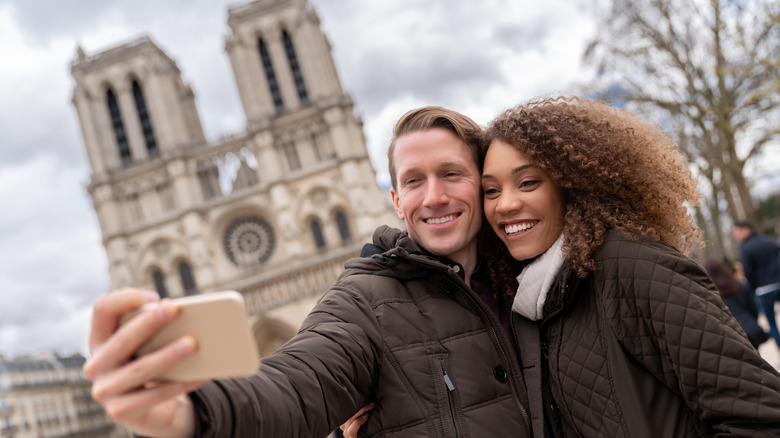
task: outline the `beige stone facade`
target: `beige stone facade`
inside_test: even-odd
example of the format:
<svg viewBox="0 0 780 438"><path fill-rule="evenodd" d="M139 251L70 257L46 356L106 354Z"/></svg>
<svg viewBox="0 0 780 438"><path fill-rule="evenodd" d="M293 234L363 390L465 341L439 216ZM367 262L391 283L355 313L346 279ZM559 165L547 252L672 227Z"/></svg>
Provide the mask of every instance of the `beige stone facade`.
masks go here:
<svg viewBox="0 0 780 438"><path fill-rule="evenodd" d="M41 353L34 356L23 356L11 359L0 356L0 436L9 438L68 437L101 437L118 438L131 436L128 430L113 423L100 405L90 397L91 384L83 374L82 367L85 360L81 355L63 356L52 353Z"/></svg>
<svg viewBox="0 0 780 438"><path fill-rule="evenodd" d="M344 93L318 15L305 0L262 0L229 9L226 49L246 118L246 129L210 142L204 136L192 88L183 82L178 65L147 36L91 56L79 49L71 68L75 83L72 101L77 111L92 172L87 188L97 214L108 259L112 287L131 285L154 289L170 297L234 288L244 294L262 354L267 355L292 336L313 304L342 271L344 260L356 255L378 224L400 225L385 191L379 187L368 155L361 122L355 115L351 98Z"/></svg>

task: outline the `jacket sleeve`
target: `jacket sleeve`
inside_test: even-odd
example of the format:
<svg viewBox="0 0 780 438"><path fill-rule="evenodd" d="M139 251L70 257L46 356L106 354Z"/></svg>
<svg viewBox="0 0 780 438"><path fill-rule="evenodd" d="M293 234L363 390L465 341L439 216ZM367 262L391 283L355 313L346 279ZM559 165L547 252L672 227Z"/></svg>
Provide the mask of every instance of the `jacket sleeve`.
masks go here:
<svg viewBox="0 0 780 438"><path fill-rule="evenodd" d="M325 436L349 418L368 401L377 375L381 352L378 325L372 308L360 292L343 287L335 287L326 293L305 320L299 333L272 356L264 359L258 371L250 377L211 381L190 395L198 412L202 437L308 437Z"/></svg>
<svg viewBox="0 0 780 438"><path fill-rule="evenodd" d="M611 243L618 246L617 257L605 261L605 278L617 283L610 288L617 295L607 298L616 317L614 329L619 340L634 358L682 398L693 413L724 436L760 436L764 433L775 434L780 430L780 376L774 368L762 359L746 338L743 330L727 310L714 285L702 268L693 261L665 245L622 241Z"/></svg>

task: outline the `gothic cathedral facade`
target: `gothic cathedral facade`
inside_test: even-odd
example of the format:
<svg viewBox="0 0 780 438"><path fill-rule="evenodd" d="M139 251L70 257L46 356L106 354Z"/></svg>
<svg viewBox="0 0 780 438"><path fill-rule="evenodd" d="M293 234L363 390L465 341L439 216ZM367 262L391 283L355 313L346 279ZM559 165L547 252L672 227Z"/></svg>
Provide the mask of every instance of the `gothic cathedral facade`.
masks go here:
<svg viewBox="0 0 780 438"><path fill-rule="evenodd" d="M99 220L113 288L132 285L156 290L167 297L230 289L243 293L261 354L266 356L295 334L303 317L343 269L343 262L357 254L379 224L399 225L386 192L379 187L370 161L360 120L355 115L351 98L343 91L327 40L315 11L306 0L260 0L229 9L226 47L246 119L245 131L209 141L204 136L192 89L184 83L176 63L147 37L89 56L80 47L70 69L75 80L73 100L92 172L87 188Z"/></svg>

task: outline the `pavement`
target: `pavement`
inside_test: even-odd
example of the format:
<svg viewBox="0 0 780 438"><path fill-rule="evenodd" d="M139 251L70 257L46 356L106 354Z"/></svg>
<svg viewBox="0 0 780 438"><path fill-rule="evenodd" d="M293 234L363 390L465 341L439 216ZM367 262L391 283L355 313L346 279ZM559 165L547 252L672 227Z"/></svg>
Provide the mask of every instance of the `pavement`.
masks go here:
<svg viewBox="0 0 780 438"><path fill-rule="evenodd" d="M780 349L772 337L771 338L759 346L758 350L761 356L770 364L780 371ZM763 327L769 333L769 328L767 320L763 313L759 313L758 324Z"/></svg>

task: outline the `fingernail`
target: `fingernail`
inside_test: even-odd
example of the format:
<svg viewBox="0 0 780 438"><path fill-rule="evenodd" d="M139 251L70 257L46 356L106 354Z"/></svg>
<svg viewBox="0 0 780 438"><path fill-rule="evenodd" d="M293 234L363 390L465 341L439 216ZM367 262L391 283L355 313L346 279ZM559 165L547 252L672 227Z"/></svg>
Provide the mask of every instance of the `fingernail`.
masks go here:
<svg viewBox="0 0 780 438"><path fill-rule="evenodd" d="M151 291L146 291L143 297L145 302L151 302L158 301L160 298L158 293Z"/></svg>
<svg viewBox="0 0 780 438"><path fill-rule="evenodd" d="M191 336L186 336L181 339L177 341L176 348L176 352L182 356L188 356L194 353L197 348L197 343L195 339Z"/></svg>
<svg viewBox="0 0 780 438"><path fill-rule="evenodd" d="M154 312L161 321L166 322L174 318L174 311L176 310L173 306L169 305L163 301L159 305L154 308Z"/></svg>

